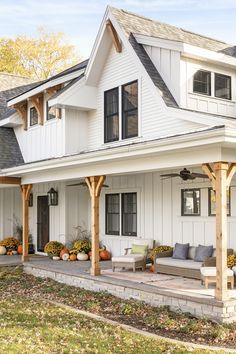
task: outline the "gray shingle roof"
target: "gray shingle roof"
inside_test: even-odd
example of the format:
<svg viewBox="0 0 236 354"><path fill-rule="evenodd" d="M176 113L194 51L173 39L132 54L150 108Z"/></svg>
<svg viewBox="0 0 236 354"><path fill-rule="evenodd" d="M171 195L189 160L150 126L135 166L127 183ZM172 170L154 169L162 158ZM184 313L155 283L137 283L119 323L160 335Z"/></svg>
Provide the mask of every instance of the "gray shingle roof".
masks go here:
<svg viewBox="0 0 236 354"><path fill-rule="evenodd" d="M131 44L134 50L142 63L148 74L152 80L155 86L161 91L162 97L166 105L170 107L175 107L177 108L178 106L175 100L164 81L156 68L145 50L142 45L138 43L132 33L129 37L129 41Z"/></svg>
<svg viewBox="0 0 236 354"><path fill-rule="evenodd" d="M10 128L0 127L0 169L2 169L20 165L24 163L24 161L14 132L13 128Z"/></svg>
<svg viewBox="0 0 236 354"><path fill-rule="evenodd" d="M150 19L130 12L115 8L110 7L111 12L115 17L118 22L124 30L128 36L132 33L135 34L139 34L169 40L183 42L188 44L206 49L217 52L222 52L230 56L236 57L236 46L198 34L173 26Z"/></svg>
<svg viewBox="0 0 236 354"><path fill-rule="evenodd" d="M3 72L0 72L0 91L4 91L9 90L15 87L26 85L33 83L33 80L30 78Z"/></svg>
<svg viewBox="0 0 236 354"><path fill-rule="evenodd" d="M30 84L21 86L13 88L8 90L2 91L0 93L0 120L4 119L8 117L15 112L15 109L10 107L7 107L7 101L16 96L21 94L38 85L38 83L32 83Z"/></svg>

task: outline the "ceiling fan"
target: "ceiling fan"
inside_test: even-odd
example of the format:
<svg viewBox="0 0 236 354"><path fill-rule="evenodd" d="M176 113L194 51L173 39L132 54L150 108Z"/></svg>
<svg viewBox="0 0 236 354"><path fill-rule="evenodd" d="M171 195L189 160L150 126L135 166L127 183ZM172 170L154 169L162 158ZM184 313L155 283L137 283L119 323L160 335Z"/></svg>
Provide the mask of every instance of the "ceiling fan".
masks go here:
<svg viewBox="0 0 236 354"><path fill-rule="evenodd" d="M80 182L78 183L67 185L69 187L76 186L80 186L87 187L87 183L85 182ZM105 184L104 183L102 187L109 188L109 186Z"/></svg>
<svg viewBox="0 0 236 354"><path fill-rule="evenodd" d="M159 176L164 178L162 179L165 179L179 177L183 180L185 181L189 180L193 180L197 178L207 178L209 177L205 174L198 173L192 172L192 173L188 170L185 168L178 173L173 173L161 175Z"/></svg>

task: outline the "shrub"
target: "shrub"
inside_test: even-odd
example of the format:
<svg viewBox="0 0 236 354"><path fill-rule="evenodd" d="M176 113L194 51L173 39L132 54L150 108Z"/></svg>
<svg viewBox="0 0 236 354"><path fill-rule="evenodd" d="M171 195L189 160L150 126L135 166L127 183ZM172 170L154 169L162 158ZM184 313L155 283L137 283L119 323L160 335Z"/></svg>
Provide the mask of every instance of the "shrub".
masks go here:
<svg viewBox="0 0 236 354"><path fill-rule="evenodd" d="M47 243L44 248L44 252L48 254L50 256L59 256L61 251L64 247L65 246L61 243L57 241L51 241Z"/></svg>
<svg viewBox="0 0 236 354"><path fill-rule="evenodd" d="M171 246L161 245L156 247L151 251L150 257L153 261L154 256L159 253L162 253L167 251L171 251L173 248Z"/></svg>
<svg viewBox="0 0 236 354"><path fill-rule="evenodd" d="M87 253L90 251L91 251L91 241L87 239L83 239L85 240L79 240L74 242L73 246L73 250L75 250L77 254L78 253L82 252Z"/></svg>
<svg viewBox="0 0 236 354"><path fill-rule="evenodd" d="M232 255L229 255L227 258L227 264L229 268L231 268L235 266L236 266L236 253Z"/></svg>
<svg viewBox="0 0 236 354"><path fill-rule="evenodd" d="M13 250L17 250L18 245L20 244L19 240L18 240L14 237L7 237L0 242L0 246L4 246L7 250L8 251Z"/></svg>

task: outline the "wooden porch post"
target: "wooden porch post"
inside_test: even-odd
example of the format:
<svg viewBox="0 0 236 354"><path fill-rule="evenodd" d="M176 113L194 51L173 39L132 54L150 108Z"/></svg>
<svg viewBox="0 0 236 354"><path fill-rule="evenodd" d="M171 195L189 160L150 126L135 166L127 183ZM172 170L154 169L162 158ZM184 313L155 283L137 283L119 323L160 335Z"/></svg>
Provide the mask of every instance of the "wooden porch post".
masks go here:
<svg viewBox="0 0 236 354"><path fill-rule="evenodd" d="M95 276L100 275L99 254L99 199L101 191L101 189L106 177L104 176L91 176L93 177L89 177L85 178L85 180L89 189L91 200L91 223L92 245L92 253L91 266L90 273Z"/></svg>
<svg viewBox="0 0 236 354"><path fill-rule="evenodd" d="M29 236L29 207L28 205L30 192L32 188L32 185L30 184L24 184L26 185L21 185L22 201L22 208L23 216L22 214L23 226L23 238L22 242L23 244L23 248L22 261L24 261L24 262L29 260L28 252Z"/></svg>
<svg viewBox="0 0 236 354"><path fill-rule="evenodd" d="M202 165L203 169L210 179L212 183L213 188L216 194L216 285L215 298L220 301L227 300L228 296L227 283L227 189L229 188L231 180L235 172L236 167L235 164L230 164L226 162L215 162L212 169L209 164Z"/></svg>

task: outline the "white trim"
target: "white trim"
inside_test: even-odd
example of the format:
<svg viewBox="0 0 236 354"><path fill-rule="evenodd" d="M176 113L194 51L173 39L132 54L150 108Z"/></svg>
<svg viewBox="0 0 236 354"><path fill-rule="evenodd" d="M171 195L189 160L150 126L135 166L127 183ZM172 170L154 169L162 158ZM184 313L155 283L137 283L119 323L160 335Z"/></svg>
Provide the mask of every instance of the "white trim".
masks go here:
<svg viewBox="0 0 236 354"><path fill-rule="evenodd" d="M31 97L37 94L38 93L42 92L48 88L55 86L59 84L67 82L77 77L84 72L84 67L83 69L76 71L67 75L62 76L53 80L49 80L49 81L43 84L39 84L39 86L28 91L8 101L8 107L23 101L30 97Z"/></svg>

